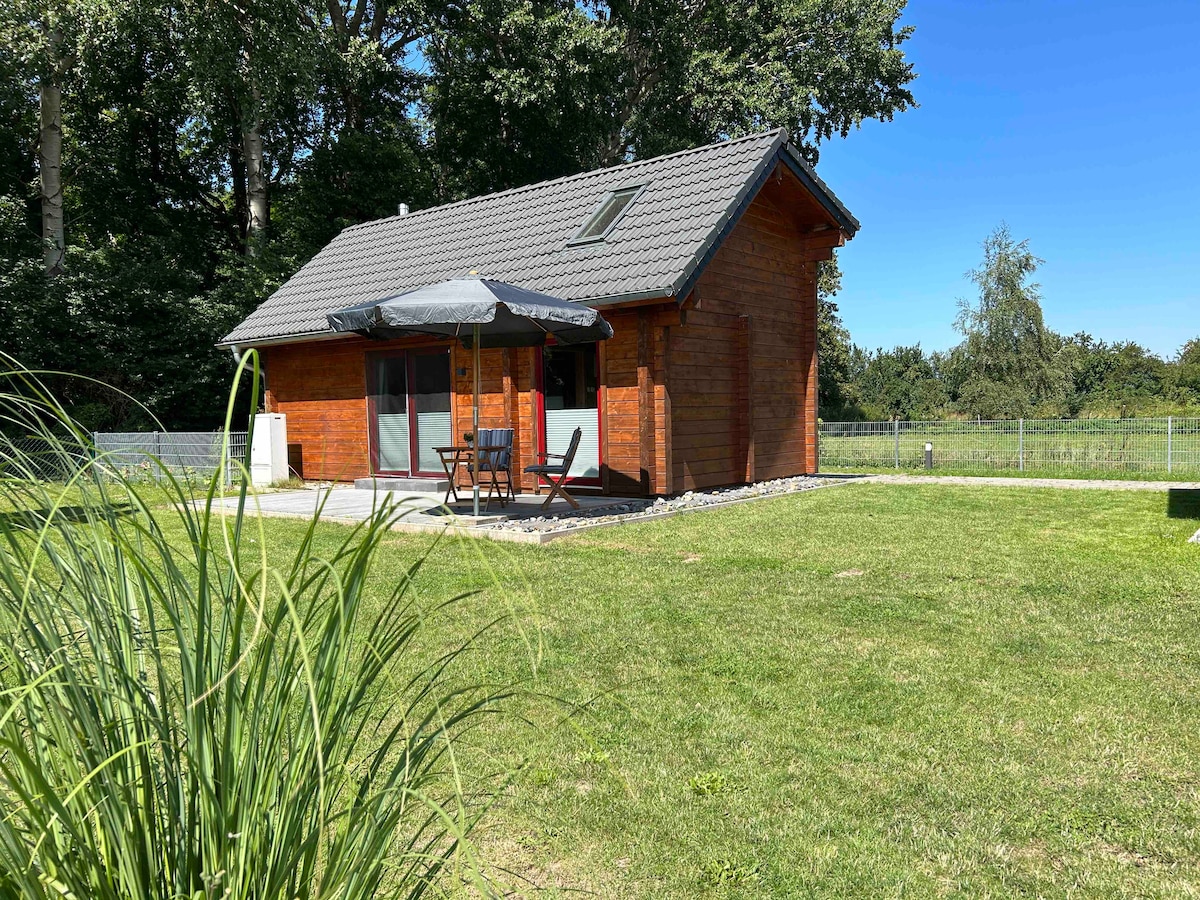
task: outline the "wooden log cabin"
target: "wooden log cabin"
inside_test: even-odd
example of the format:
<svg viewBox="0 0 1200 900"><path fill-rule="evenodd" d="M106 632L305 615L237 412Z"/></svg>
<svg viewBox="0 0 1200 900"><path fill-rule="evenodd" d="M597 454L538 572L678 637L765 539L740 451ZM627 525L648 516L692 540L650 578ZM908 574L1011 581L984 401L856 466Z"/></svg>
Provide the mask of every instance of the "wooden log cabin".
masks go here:
<svg viewBox="0 0 1200 900"><path fill-rule="evenodd" d="M378 341L331 333L325 313L472 272L599 308L614 328L614 338L596 345L484 350L481 426L514 428L514 471L520 491L535 488L532 477L519 474L542 450L561 451L576 426L584 431L570 484L618 495L663 495L817 471L817 264L856 233L858 223L789 143L786 132L778 130L648 160L571 176L347 228L222 341L236 353L258 347L265 366L267 412L285 413L291 466L305 479L347 481L366 476L444 477L433 446L460 442L471 427L470 353L454 342L423 337Z"/></svg>

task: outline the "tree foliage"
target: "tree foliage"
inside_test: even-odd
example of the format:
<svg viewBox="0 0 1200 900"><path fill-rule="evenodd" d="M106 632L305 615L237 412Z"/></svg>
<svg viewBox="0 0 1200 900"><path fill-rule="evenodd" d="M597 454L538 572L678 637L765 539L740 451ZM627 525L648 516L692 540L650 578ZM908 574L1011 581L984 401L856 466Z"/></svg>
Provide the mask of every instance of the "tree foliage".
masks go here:
<svg viewBox="0 0 1200 900"><path fill-rule="evenodd" d="M1177 396L1191 396L1200 401L1200 337L1188 341L1181 349L1171 373L1171 381L1173 389Z"/></svg>
<svg viewBox="0 0 1200 900"><path fill-rule="evenodd" d="M1032 254L1027 241L1016 241L1003 224L984 239L982 264L967 275L980 291L974 301L961 301L956 326L964 340L947 352L927 354L918 346L866 351L849 343L849 336L835 315L836 328L822 319L822 354L828 352L836 362L823 376L837 382L822 386L822 415L870 419L925 419L955 416L1005 419L1032 416L1056 417L1092 413L1121 416L1191 410L1200 405L1200 337L1186 343L1175 360L1164 360L1132 341L1104 342L1084 332L1065 338L1045 326L1040 289L1033 276L1042 261Z"/></svg>
<svg viewBox="0 0 1200 900"><path fill-rule="evenodd" d="M938 376L935 359L916 346L898 346L891 350L880 350L862 359L858 382L858 393L863 405L872 411L873 417L885 419L924 420L935 418L946 402L947 396Z"/></svg>
<svg viewBox="0 0 1200 900"><path fill-rule="evenodd" d="M232 0L14 0L0 7L0 315L6 349L34 366L85 373L134 393L170 428L214 425L232 361L213 344L270 291L346 225L394 213L399 202L417 208L771 127L786 125L814 161L823 143L868 119L889 119L914 103L900 0ZM47 211L38 159L45 116L42 88L52 76L61 99L62 266L44 264ZM60 386L66 399L91 428L147 426L136 407L71 381Z"/></svg>
<svg viewBox="0 0 1200 900"><path fill-rule="evenodd" d="M1068 354L1063 353L1062 341L1044 325L1039 285L1030 279L1042 261L1029 252L1028 241L1014 241L1006 225L1000 225L983 243L983 265L968 274L979 290L977 302L961 301L956 327L965 337L958 351L966 374L958 393L963 411L985 418L1011 418L1029 414L1034 409L1063 403L1069 391L1070 369Z"/></svg>

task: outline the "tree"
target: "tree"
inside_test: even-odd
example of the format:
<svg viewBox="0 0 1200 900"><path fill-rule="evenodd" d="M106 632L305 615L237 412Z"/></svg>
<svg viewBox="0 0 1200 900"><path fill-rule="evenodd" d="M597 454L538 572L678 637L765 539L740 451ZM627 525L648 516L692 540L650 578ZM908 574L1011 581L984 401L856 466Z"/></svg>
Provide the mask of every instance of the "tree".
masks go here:
<svg viewBox="0 0 1200 900"><path fill-rule="evenodd" d="M1183 344L1172 366L1169 377L1173 385L1176 399L1186 403L1200 403L1200 336Z"/></svg>
<svg viewBox="0 0 1200 900"><path fill-rule="evenodd" d="M444 6L420 45L431 70L423 104L445 182L465 193L476 193L679 150L769 127L785 126L814 162L821 143L872 118L886 120L915 104L909 86L915 75L901 48L913 29L898 24L905 3L897 0L618 0L468 0Z"/></svg>
<svg viewBox="0 0 1200 900"><path fill-rule="evenodd" d="M837 134L844 136L868 118L886 120L916 103L908 87L915 75L900 46L912 35L912 27L898 25L905 0L725 0L592 0L587 4L600 27L616 32L610 119L600 155L605 164L706 143L722 135L746 133L767 125L786 126L815 162L819 144Z"/></svg>
<svg viewBox="0 0 1200 900"><path fill-rule="evenodd" d="M931 358L925 354L919 345L909 346L898 346L888 352L880 348L873 354L862 354L863 362L856 381L860 400L869 417L880 419L920 420L936 418L946 402L947 398Z"/></svg>
<svg viewBox="0 0 1200 900"><path fill-rule="evenodd" d="M850 398L852 344L849 332L840 318L837 304L832 300L841 287L841 274L836 258L818 263L818 409L821 416L828 420L855 418L860 414Z"/></svg>
<svg viewBox="0 0 1200 900"><path fill-rule="evenodd" d="M1039 285L1031 280L1042 261L1030 252L1027 241L1015 241L1006 225L1001 225L983 242L984 258L981 267L967 274L979 289L978 299L973 303L960 299L956 328L965 338L957 349L958 362L965 370L958 396L959 406L968 414L989 418L1013 418L1026 415L1035 408L1064 408L1071 388L1070 348L1044 324Z"/></svg>
<svg viewBox="0 0 1200 900"><path fill-rule="evenodd" d="M599 147L611 115L616 35L572 0L470 0L443 13L420 44L431 71L420 101L430 130L431 150L438 170L439 192L444 200L493 191L594 168L601 163Z"/></svg>
<svg viewBox="0 0 1200 900"><path fill-rule="evenodd" d="M226 155L227 167L221 175L229 184L244 253L255 256L262 252L270 222L271 185L285 179L310 146L319 115L314 108L317 91L316 74L321 68L322 54L318 29L300 0L239 0L233 3L212 3L205 0L180 0L179 9L194 112Z"/></svg>
<svg viewBox="0 0 1200 900"><path fill-rule="evenodd" d="M1074 397L1070 407L1073 413L1089 406L1108 408L1118 407L1122 415L1142 401L1162 396L1169 373L1167 364L1159 357L1135 342L1129 341L1108 342L1095 340L1089 334L1080 332L1065 341L1072 354Z"/></svg>
<svg viewBox="0 0 1200 900"><path fill-rule="evenodd" d="M36 146L43 266L46 273L52 277L62 271L66 250L63 174L63 96L64 82L75 65L77 42L83 40L89 24L88 17L100 13L75 0L17 0L0 11L0 40L6 52L16 63L17 77L35 92L38 113Z"/></svg>

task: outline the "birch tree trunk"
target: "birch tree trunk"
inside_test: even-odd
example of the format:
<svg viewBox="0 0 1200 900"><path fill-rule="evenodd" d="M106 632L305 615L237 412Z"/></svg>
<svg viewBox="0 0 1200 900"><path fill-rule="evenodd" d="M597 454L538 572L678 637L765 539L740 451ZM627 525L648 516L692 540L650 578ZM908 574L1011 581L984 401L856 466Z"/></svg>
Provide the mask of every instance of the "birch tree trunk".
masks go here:
<svg viewBox="0 0 1200 900"><path fill-rule="evenodd" d="M248 254L253 257L260 255L269 224L268 180L264 156L264 144L262 134L263 106L257 71L258 59L255 47L258 35L255 20L247 17L243 22L242 78L249 94L249 102L242 110L241 122L243 159L245 168L247 217L246 226L246 246Z"/></svg>
<svg viewBox="0 0 1200 900"><path fill-rule="evenodd" d="M269 224L269 208L268 187L260 120L256 111L252 121L243 127L243 153L246 175L247 224L246 233L248 253L252 256L257 256Z"/></svg>
<svg viewBox="0 0 1200 900"><path fill-rule="evenodd" d="M59 41L57 33L50 32L48 41L53 57L39 83L39 130L38 153L42 231L44 246L44 267L47 274L54 275L61 273L65 248L65 235L62 182L62 93L60 79L60 61L56 58Z"/></svg>

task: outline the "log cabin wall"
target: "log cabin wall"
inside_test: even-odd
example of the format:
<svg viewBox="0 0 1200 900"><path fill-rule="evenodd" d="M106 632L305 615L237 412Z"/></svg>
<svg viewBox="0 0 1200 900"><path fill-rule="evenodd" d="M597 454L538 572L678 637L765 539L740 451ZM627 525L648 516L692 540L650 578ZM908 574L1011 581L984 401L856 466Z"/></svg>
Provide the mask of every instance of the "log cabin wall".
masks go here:
<svg viewBox="0 0 1200 900"><path fill-rule="evenodd" d="M681 491L815 472L817 464L816 260L788 195L776 179L763 188L708 265L685 304L685 325L669 329L668 356L674 491Z"/></svg>
<svg viewBox="0 0 1200 900"><path fill-rule="evenodd" d="M369 472L365 352L376 347L375 342L357 338L270 346L261 350L267 376L266 411L286 414L290 466L308 480L350 481Z"/></svg>
<svg viewBox="0 0 1200 900"><path fill-rule="evenodd" d="M418 338L383 342L346 338L267 347L262 350L267 371L266 410L286 414L291 465L306 479L346 482L370 474L366 370L368 353L448 345L444 342ZM653 367L656 353L660 370L665 351L662 329L655 326L648 349L644 333L639 345L639 322L645 319L644 309L605 313L614 328L614 338L600 345L600 381L602 490L621 495L642 495L669 490L656 479L666 469L663 404L666 389ZM518 490L533 491L536 481L522 470L536 460L540 422L537 391L538 349L517 348L482 350L480 428L514 428L514 481ZM453 441L457 444L472 427L472 353L456 344L451 347ZM651 354L650 366L639 364L639 350ZM640 410L648 408L650 433L646 436L647 419ZM470 484L464 472L459 483Z"/></svg>
<svg viewBox="0 0 1200 900"><path fill-rule="evenodd" d="M266 410L286 414L290 465L306 479L346 482L370 474L369 429L366 374L368 353L449 346L452 382L452 440L457 444L472 427L472 354L459 345L431 339L412 338L380 343L356 337L267 347L263 351L267 377ZM517 484L533 489L532 477L520 474L536 452L534 354L532 349L482 350L480 426L486 428L514 427L514 475Z"/></svg>
<svg viewBox="0 0 1200 900"><path fill-rule="evenodd" d="M601 406L603 411L601 435L601 453L604 463L601 470L602 490L615 494L638 495L643 491L640 470L636 314L630 311L606 311L605 316L614 329L614 337L600 345Z"/></svg>

